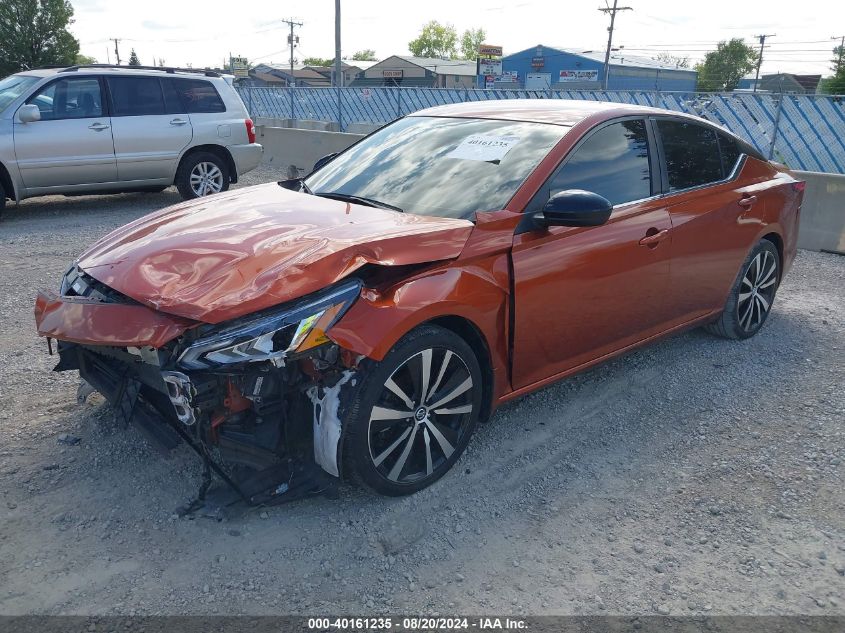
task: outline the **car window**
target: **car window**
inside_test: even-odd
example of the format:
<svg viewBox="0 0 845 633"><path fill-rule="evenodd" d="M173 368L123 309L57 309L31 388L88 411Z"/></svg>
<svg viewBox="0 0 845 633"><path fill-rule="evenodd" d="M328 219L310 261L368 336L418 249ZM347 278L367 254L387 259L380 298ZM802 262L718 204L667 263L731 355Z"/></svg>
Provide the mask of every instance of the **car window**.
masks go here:
<svg viewBox="0 0 845 633"><path fill-rule="evenodd" d="M227 111L224 104L213 84L207 81L191 79L170 79L176 90L187 113L219 113Z"/></svg>
<svg viewBox="0 0 845 633"><path fill-rule="evenodd" d="M108 77L107 80L112 102L112 116L130 116L161 115L166 114L161 86L157 77Z"/></svg>
<svg viewBox="0 0 845 633"><path fill-rule="evenodd" d="M11 75L0 80L0 111L2 111L25 92L28 88L39 81L38 77L23 75Z"/></svg>
<svg viewBox="0 0 845 633"><path fill-rule="evenodd" d="M27 104L35 104L39 108L42 120L55 120L93 118L101 117L103 113L100 85L98 79L91 77L86 78L72 78L62 79L49 84L27 100Z"/></svg>
<svg viewBox="0 0 845 633"><path fill-rule="evenodd" d="M661 136L668 177L669 191L676 191L717 182L723 178L719 147L715 131L711 128L690 122L660 119L656 122Z"/></svg>
<svg viewBox="0 0 845 633"><path fill-rule="evenodd" d="M719 134L719 145L721 154L723 171L723 179L730 176L743 153L735 139L725 134Z"/></svg>
<svg viewBox="0 0 845 633"><path fill-rule="evenodd" d="M644 120L638 119L610 124L593 133L581 144L549 181L548 196L570 189L582 189L596 193L608 199L612 204L617 205L650 197L652 193L647 132Z"/></svg>
<svg viewBox="0 0 845 633"><path fill-rule="evenodd" d="M316 193L337 193L374 199L420 215L472 219L476 211L502 209L528 176L570 128L564 126L530 122L463 118L409 116L383 127L339 155L306 178L306 184Z"/></svg>

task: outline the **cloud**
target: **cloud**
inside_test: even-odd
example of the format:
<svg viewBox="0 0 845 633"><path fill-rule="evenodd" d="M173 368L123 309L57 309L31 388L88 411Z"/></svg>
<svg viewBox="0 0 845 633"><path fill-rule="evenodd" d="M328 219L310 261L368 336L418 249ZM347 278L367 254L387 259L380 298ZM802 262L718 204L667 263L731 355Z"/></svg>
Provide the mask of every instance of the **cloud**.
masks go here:
<svg viewBox="0 0 845 633"><path fill-rule="evenodd" d="M164 23L153 20L146 20L141 23L142 28L153 30L174 30L183 28L183 25L178 24Z"/></svg>

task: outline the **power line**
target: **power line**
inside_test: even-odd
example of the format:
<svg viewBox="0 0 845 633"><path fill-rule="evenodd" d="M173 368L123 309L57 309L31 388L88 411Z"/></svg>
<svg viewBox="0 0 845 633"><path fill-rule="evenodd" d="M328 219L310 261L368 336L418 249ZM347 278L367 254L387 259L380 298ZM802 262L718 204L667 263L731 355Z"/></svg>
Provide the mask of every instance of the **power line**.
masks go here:
<svg viewBox="0 0 845 633"><path fill-rule="evenodd" d="M756 68L756 73L755 80L752 92L756 93L763 56L763 51L765 46L765 42L768 37L773 37L777 34L763 34L757 36L758 40L760 44L760 51L758 56L758 60Z"/></svg>
<svg viewBox="0 0 845 633"><path fill-rule="evenodd" d="M633 10L633 7L617 7L617 0L613 0L613 7L606 6L605 8L597 9L601 12L610 14L610 25L608 29L608 39L605 57L604 68L604 76L603 87L606 91L608 87L609 69L609 62L612 44L612 39L616 14L619 11Z"/></svg>

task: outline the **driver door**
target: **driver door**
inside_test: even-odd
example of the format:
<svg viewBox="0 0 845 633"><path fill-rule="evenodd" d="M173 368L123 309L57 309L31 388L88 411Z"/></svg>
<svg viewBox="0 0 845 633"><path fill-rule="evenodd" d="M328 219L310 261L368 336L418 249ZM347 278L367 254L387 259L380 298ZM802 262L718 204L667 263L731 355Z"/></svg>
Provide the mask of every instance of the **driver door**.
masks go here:
<svg viewBox="0 0 845 633"><path fill-rule="evenodd" d="M51 188L66 189L73 186L117 181L117 173L110 118L105 110L101 84L97 77L85 76L81 77L63 77L45 85L26 102L38 106L42 120L24 124L15 116L14 133L15 153L23 182L29 192L48 192Z"/></svg>
<svg viewBox="0 0 845 633"><path fill-rule="evenodd" d="M528 225L518 231L513 244L514 309L513 386L516 390L574 369L661 332L669 321L665 296L669 286L671 243L671 219L659 195L659 169L648 121L639 117L607 123L591 131L573 150L532 201L525 213L541 209L551 195L568 189L582 189L598 193L614 203L614 211L605 225L590 227L552 227L544 229Z"/></svg>

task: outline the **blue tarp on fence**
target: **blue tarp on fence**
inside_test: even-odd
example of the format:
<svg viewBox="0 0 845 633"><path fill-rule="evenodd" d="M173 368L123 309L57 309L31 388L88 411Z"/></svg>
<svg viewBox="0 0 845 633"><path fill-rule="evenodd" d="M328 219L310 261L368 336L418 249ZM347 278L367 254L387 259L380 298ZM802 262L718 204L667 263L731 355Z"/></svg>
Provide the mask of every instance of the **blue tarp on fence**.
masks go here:
<svg viewBox="0 0 845 633"><path fill-rule="evenodd" d="M729 129L752 144L765 155L780 161L795 169L845 174L845 97L759 93L698 93L635 91L557 91L445 89L427 88L313 88L297 87L293 88L239 88L239 92L253 117L271 117L338 122L343 130L351 123L381 124L427 107L461 102L500 99L532 99L543 98L593 100L654 106L701 116Z"/></svg>

